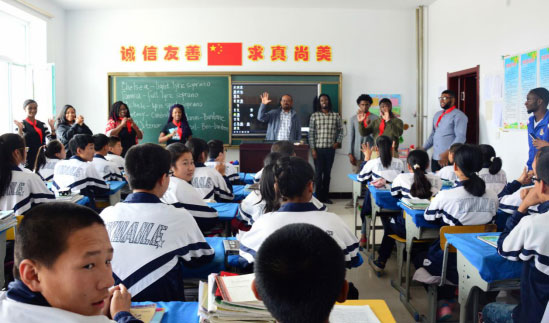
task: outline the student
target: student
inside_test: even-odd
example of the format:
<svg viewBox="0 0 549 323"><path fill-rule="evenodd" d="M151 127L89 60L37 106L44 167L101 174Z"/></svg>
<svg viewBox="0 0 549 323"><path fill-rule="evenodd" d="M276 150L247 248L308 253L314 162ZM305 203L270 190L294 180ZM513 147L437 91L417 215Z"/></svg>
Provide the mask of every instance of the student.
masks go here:
<svg viewBox="0 0 549 323"><path fill-rule="evenodd" d="M93 134L94 147L95 153L92 162L92 164L95 168L97 172L104 181L124 181L124 178L118 167L115 163L110 161L106 159L108 153L109 147L108 145L109 139L106 135L102 134Z"/></svg>
<svg viewBox="0 0 549 323"><path fill-rule="evenodd" d="M533 171L528 171L527 166L525 166L519 178L510 183L508 183L502 191L497 195L500 201L499 206L499 210L509 214L513 214L518 208L522 202L523 197L526 196L528 190L534 187L534 183L532 183ZM537 213L537 207L536 206L529 208L529 213ZM543 148L538 149L538 153L536 154L536 158L540 151L547 148L541 147Z"/></svg>
<svg viewBox="0 0 549 323"><path fill-rule="evenodd" d="M18 166L26 160L26 148L24 139L20 135L7 133L0 136L0 210L5 211L12 210L19 215L24 214L35 204L47 202L54 200L55 196L48 189L40 177L36 174L22 171Z"/></svg>
<svg viewBox="0 0 549 323"><path fill-rule="evenodd" d="M68 152L68 157L72 157L69 148L69 142L75 134L87 134L92 135L93 133L89 128L84 122L84 117L81 115L77 115L74 107L70 105L65 105L59 112L57 116L56 126L56 130L58 139L62 142L65 148Z"/></svg>
<svg viewBox="0 0 549 323"><path fill-rule="evenodd" d="M374 159L370 159L372 152L368 145L365 151L365 160L366 162L359 173L358 178L361 181L377 180L382 178L385 179L387 183L391 183L400 174L404 172L404 166L401 160L397 158L393 158L392 152L393 150L393 142L388 136L379 136L376 140L376 146L378 149L379 157Z"/></svg>
<svg viewBox="0 0 549 323"><path fill-rule="evenodd" d="M313 192L314 171L308 162L298 157L283 157L278 160L275 169L276 183L274 187L283 201L282 205L277 211L264 214L254 223L250 231L244 233L240 241L240 255L244 262L253 263L256 254L265 239L278 229L288 224L295 223L308 223L318 227L330 234L344 252L346 264L348 268L359 266L363 262L359 252L358 241L352 232L338 215L324 211L319 211L315 205L310 203Z"/></svg>
<svg viewBox="0 0 549 323"><path fill-rule="evenodd" d="M208 154L208 145L204 140L197 138L191 138L186 144L186 146L192 153L195 166L195 173L191 184L199 191L202 199L213 199L218 202L231 202L234 198L231 184L225 174L225 164L218 164L215 169L206 167L204 163Z"/></svg>
<svg viewBox="0 0 549 323"><path fill-rule="evenodd" d="M184 144L178 142L168 145L167 149L171 155L171 170L172 174L170 177L169 187L161 199L165 203L170 204L178 208L184 208L193 216L202 232L208 231L217 224L218 214L216 210L208 206L202 199L199 193L190 183L193 177L195 169L192 153Z"/></svg>
<svg viewBox="0 0 549 323"><path fill-rule="evenodd" d="M535 158L532 166L535 173L534 182L534 188L530 190L514 214L507 219L506 227L498 239L498 251L501 256L513 261L523 261L523 268L521 276L521 286L520 301L519 305L488 304L483 310L483 321L488 323L497 322L540 322L549 300L549 272L545 260L549 255L547 248L549 244L549 224L547 220L549 208L549 150L545 149ZM538 205L539 214L528 215L528 208Z"/></svg>
<svg viewBox="0 0 549 323"><path fill-rule="evenodd" d="M263 301L270 313L278 322L291 323L299 323L303 322L318 323L328 322L331 311L336 301L341 303L346 300L349 287L348 283L345 279L345 264L344 255L339 245L324 231L313 225L301 223L287 225L276 231L267 238L258 251L254 266L255 278L252 284L252 289L258 299Z"/></svg>
<svg viewBox="0 0 549 323"><path fill-rule="evenodd" d="M457 181L457 177L453 167L454 159L454 155L456 150L464 144L460 143L455 143L450 146L450 147L448 151L448 159L449 165L445 166L435 173L443 180L453 182Z"/></svg>
<svg viewBox="0 0 549 323"><path fill-rule="evenodd" d="M218 140L211 140L206 144L208 144L209 156L208 160L205 164L207 167L216 169L217 165L221 163L225 165L225 174L231 184L237 184L240 180L239 174L236 168L231 164L225 161L226 155L224 146L222 141Z"/></svg>
<svg viewBox="0 0 549 323"><path fill-rule="evenodd" d="M296 156L294 145L292 142L286 140L282 140L276 142L272 144L270 152L273 153L279 153L283 155L284 156ZM257 172L254 178L254 182L259 182L261 178L263 168L261 170Z"/></svg>
<svg viewBox="0 0 549 323"><path fill-rule="evenodd" d="M442 181L438 176L426 173L429 168L429 157L426 151L420 150L414 150L409 153L407 160L408 168L409 172L398 175L392 184L391 191L392 196L399 198L410 198L429 199L437 194L442 186ZM383 216L381 218L384 230L382 241L378 253L378 259L369 261L374 270L380 273L384 271L385 265L391 254L396 241L388 236L392 234L395 234L402 238L406 238L406 232L405 221L402 215L401 214L389 217Z"/></svg>
<svg viewBox="0 0 549 323"><path fill-rule="evenodd" d="M192 138L192 131L188 123L187 119L183 105L179 104L175 104L170 107L168 120L161 132L158 139L159 143L166 143L167 145L178 142L183 143Z"/></svg>
<svg viewBox="0 0 549 323"><path fill-rule="evenodd" d="M505 171L502 168L502 162L501 158L497 157L494 148L489 145L483 144L479 146L482 152L483 167L479 173L479 177L484 180L486 184L486 188L491 190L498 194L503 190L507 183L507 179Z"/></svg>
<svg viewBox="0 0 549 323"><path fill-rule="evenodd" d="M134 301L185 301L181 263L188 267L195 267L210 262L214 256L214 251L205 240L192 215L184 209L162 203L160 199L168 188L170 181L169 175L171 162L171 154L158 144L147 143L130 147L126 156L126 172L133 191L124 201L105 209L101 215L106 224L111 243L121 257L116 257L112 263L115 282L124 284L134 297Z"/></svg>
<svg viewBox="0 0 549 323"><path fill-rule="evenodd" d="M15 281L10 283L7 292L0 296L0 322L27 322L31 323L54 322L112 322L107 316L111 316L116 322L142 322L130 315L131 296L123 285L113 286L111 263L113 252L103 220L90 208L67 202L55 202L37 206L27 213L17 228L15 242L15 262L14 271ZM116 257L123 256L117 252Z"/></svg>
<svg viewBox="0 0 549 323"><path fill-rule="evenodd" d="M37 174L46 182L51 181L53 178L54 167L60 160L64 160L66 157L66 153L64 145L60 141L56 140L51 140L47 145L40 148L35 160L33 171Z"/></svg>
<svg viewBox="0 0 549 323"><path fill-rule="evenodd" d="M497 211L498 205L497 195L491 190L487 190L484 182L477 174L482 168L481 149L474 145L465 144L455 151L454 161L454 168L460 183L448 190L440 191L432 201L425 213L425 220L435 223L441 226L448 225L454 226L469 225L480 225L490 223ZM429 284L436 283L440 281L444 251L440 248L440 242L438 238L429 248L427 252L421 254L413 259L415 265L417 269L412 279ZM447 273L447 279L454 284L458 283L457 267L455 254L450 254L448 258ZM446 285L439 289L439 299L444 300L454 299L454 288ZM442 302L438 312L438 317L442 319L451 315L451 309L448 303Z"/></svg>
<svg viewBox="0 0 549 323"><path fill-rule="evenodd" d="M124 167L125 161L123 157L121 155L122 151L122 147L120 138L116 136L110 136L109 138L109 142L108 147L109 145L109 150L105 158L110 161L115 163L123 175L124 172Z"/></svg>
<svg viewBox="0 0 549 323"><path fill-rule="evenodd" d="M93 165L89 162L93 160L94 150L94 141L91 135L80 134L74 136L69 143L70 150L72 151L73 155L70 159L61 161L57 163L54 169L53 188L55 192L71 190L72 194L78 192L93 199L96 196L103 196L108 194L109 186L98 173Z"/></svg>

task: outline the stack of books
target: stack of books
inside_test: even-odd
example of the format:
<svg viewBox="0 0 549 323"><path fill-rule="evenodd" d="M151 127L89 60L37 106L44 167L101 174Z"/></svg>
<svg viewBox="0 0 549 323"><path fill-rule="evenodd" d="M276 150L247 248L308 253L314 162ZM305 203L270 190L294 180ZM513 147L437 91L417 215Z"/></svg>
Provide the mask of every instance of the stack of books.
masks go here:
<svg viewBox="0 0 549 323"><path fill-rule="evenodd" d="M430 201L426 199L414 199L416 198L410 199L406 198L402 198L401 201L402 204L411 209L418 210L422 210L427 209L430 204Z"/></svg>
<svg viewBox="0 0 549 323"><path fill-rule="evenodd" d="M14 210L9 210L7 211L0 211L0 232L4 231L8 229L17 225L17 220L13 211Z"/></svg>
<svg viewBox="0 0 549 323"><path fill-rule="evenodd" d="M152 304L136 305L131 306L130 312L135 318L140 320L144 323L161 323L162 319L165 312L165 308L157 307L157 304L153 303Z"/></svg>
<svg viewBox="0 0 549 323"><path fill-rule="evenodd" d="M222 272L219 274L214 273L209 275L207 283L201 281L199 287L199 304L198 313L201 323L242 322L266 323L275 322L275 320L268 311L262 301L257 300L252 290L251 285L254 278L254 274L242 275L236 275Z"/></svg>

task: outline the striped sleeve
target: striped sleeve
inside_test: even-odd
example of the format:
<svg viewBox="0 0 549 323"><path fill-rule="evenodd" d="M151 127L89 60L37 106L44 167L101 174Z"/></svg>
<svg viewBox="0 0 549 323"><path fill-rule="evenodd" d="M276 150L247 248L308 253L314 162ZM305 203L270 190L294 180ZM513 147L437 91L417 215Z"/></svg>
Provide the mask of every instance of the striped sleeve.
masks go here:
<svg viewBox="0 0 549 323"><path fill-rule="evenodd" d="M232 191L232 185L226 179L226 177L218 173L215 179L213 191L214 192L215 200L221 202L227 201L231 201L234 199L234 195Z"/></svg>
<svg viewBox="0 0 549 323"><path fill-rule="evenodd" d="M405 195L409 195L409 189L403 187L403 176L399 175L394 179L394 180L391 185L391 194L393 197L400 198L404 195L403 192L408 193Z"/></svg>
<svg viewBox="0 0 549 323"><path fill-rule="evenodd" d="M498 239L498 253L502 256L513 261L518 261L521 253L523 252L524 242L528 234L528 227L531 218L517 210L507 220L506 227Z"/></svg>
<svg viewBox="0 0 549 323"><path fill-rule="evenodd" d="M372 170L374 164L374 160L370 160L363 166L360 172L357 177L359 181L367 181L371 179L373 171Z"/></svg>
<svg viewBox="0 0 549 323"><path fill-rule="evenodd" d="M29 178L27 181L28 189L28 195L23 199L18 201L13 207L13 211L17 214L23 214L30 209L34 205L48 202L55 201L55 196L46 186L42 180L38 175L34 174L28 174Z"/></svg>

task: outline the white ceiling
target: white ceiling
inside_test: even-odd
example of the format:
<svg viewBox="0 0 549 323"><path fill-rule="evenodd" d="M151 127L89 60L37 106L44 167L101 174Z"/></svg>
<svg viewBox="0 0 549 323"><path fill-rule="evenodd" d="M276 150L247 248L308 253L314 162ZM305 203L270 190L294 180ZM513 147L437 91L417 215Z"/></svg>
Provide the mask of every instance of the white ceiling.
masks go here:
<svg viewBox="0 0 549 323"><path fill-rule="evenodd" d="M62 7L67 10L92 10L115 9L138 9L161 8L224 8L228 7L247 8L253 7L268 8L335 8L358 9L383 9L400 10L411 9L419 6L431 4L437 0L53 0Z"/></svg>

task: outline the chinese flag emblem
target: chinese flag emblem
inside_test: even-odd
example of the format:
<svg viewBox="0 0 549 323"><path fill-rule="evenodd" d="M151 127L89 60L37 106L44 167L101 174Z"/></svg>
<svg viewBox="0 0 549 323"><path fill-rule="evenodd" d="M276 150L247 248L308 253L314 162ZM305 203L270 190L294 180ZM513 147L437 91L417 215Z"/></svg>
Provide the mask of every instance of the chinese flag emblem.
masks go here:
<svg viewBox="0 0 549 323"><path fill-rule="evenodd" d="M208 43L208 66L242 66L242 43Z"/></svg>

